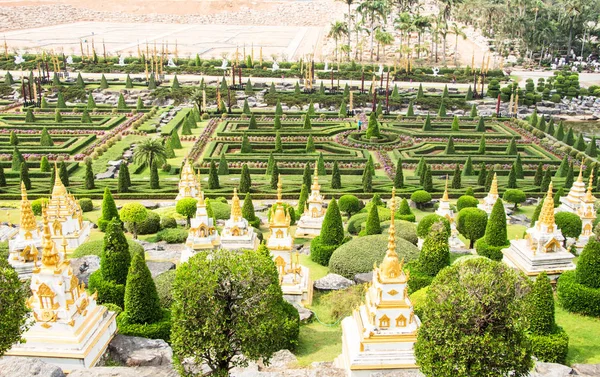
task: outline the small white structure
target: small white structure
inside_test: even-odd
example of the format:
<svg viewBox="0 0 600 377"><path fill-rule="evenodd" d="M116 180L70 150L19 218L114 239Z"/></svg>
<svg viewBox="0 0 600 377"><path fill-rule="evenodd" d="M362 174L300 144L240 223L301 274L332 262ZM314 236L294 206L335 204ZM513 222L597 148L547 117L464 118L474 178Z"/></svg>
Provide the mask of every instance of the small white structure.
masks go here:
<svg viewBox="0 0 600 377"><path fill-rule="evenodd" d="M167 66L172 68L176 68L177 66L174 62L174 55L170 54L168 57L168 61Z"/></svg>
<svg viewBox="0 0 600 377"><path fill-rule="evenodd" d="M199 187L199 191L197 199L197 207L195 217L190 220L190 227L186 241L184 250L182 252L180 260L183 263L187 262L191 257L201 250L214 250L219 248L220 244L220 237L213 223L213 219L208 216L203 193Z"/></svg>
<svg viewBox="0 0 600 377"><path fill-rule="evenodd" d="M256 250L259 245L258 237L254 229L242 215L240 200L237 193L237 189L234 189L230 218L226 221L221 233L221 248L231 250Z"/></svg>
<svg viewBox="0 0 600 377"><path fill-rule="evenodd" d="M586 192L585 182L583 182L582 171L583 163L580 167L579 174L577 180L573 184L567 196L559 199L561 204L559 206L556 212L567 212L576 213L581 205Z"/></svg>
<svg viewBox="0 0 600 377"><path fill-rule="evenodd" d="M9 240L9 264L17 271L20 279L24 280L30 278L33 270L39 266L41 257L42 237L34 216L31 205L28 199L25 184L21 181L21 195L20 226L16 237Z"/></svg>
<svg viewBox="0 0 600 377"><path fill-rule="evenodd" d="M323 207L324 199L320 192L320 186L318 182L318 168L316 164L314 173L313 182L311 186L311 193L307 201L305 209L298 223L296 230L296 236L313 237L317 236L320 234L326 210Z"/></svg>
<svg viewBox="0 0 600 377"><path fill-rule="evenodd" d="M313 289L313 285L309 273L309 269L299 263L299 253L293 249L294 239L290 232L290 226L291 220L289 212L285 210L282 199L282 183L281 176L279 176L277 192L278 199L274 206L269 225L270 232L267 239L266 246L271 252L276 266L279 273L279 278L284 296L287 300L295 303L310 305L312 301Z"/></svg>
<svg viewBox="0 0 600 377"><path fill-rule="evenodd" d="M118 65L120 66L124 66L126 65L125 60L125 59L124 55L120 55L119 57L119 61Z"/></svg>
<svg viewBox="0 0 600 377"><path fill-rule="evenodd" d="M52 238L57 248L62 246L65 241L67 250L72 251L81 245L89 239L91 226L89 221L84 221L82 214L83 212L78 202L72 195L68 193L60 178L57 167L55 162L55 168L56 176L52 194L47 206L48 220L50 224L52 232Z"/></svg>
<svg viewBox="0 0 600 377"><path fill-rule="evenodd" d="M562 272L575 269L575 265L573 263L574 255L567 251L562 245L564 238L560 230L556 226L554 214L554 202L552 192L552 185L550 183L546 198L544 200L538 221L531 228L527 229L525 238L512 240L509 247L502 250L504 256L503 260L506 264L519 269L529 276L535 278L540 272L546 272L551 279L557 279Z"/></svg>
<svg viewBox="0 0 600 377"><path fill-rule="evenodd" d="M43 244L41 264L33 269L30 287L32 294L26 305L31 309L34 320L32 326L22 335L26 342L14 345L3 357L34 357L58 366L68 373L76 369L93 367L104 353L116 330L115 313L96 303L97 292L90 296L75 275L66 257L66 242L60 252L52 240L47 209L44 207Z"/></svg>
<svg viewBox="0 0 600 377"><path fill-rule="evenodd" d="M414 352L414 345L417 339L417 331L421 324L420 319L414 313L412 304L408 296L408 286L409 274L403 270L404 261L399 261L396 251L394 217L392 216L389 231L389 237L386 255L379 267L375 266L373 273L373 280L366 293L364 304L354 311L352 316L345 318L342 322L342 354L335 359L334 366L345 369L347 377L368 377L375 373L391 372L396 370L417 368ZM395 209L395 189L392 195L392 214Z"/></svg>
<svg viewBox="0 0 600 377"><path fill-rule="evenodd" d="M186 157L183 167L182 167L180 179L178 185L178 194L175 200L178 201L184 198L193 198L198 197L200 190L201 185L200 178L195 175L189 159Z"/></svg>
<svg viewBox="0 0 600 377"><path fill-rule="evenodd" d="M459 234L456 227L455 215L450 206L450 203L448 195L448 178L446 175L445 190L443 196L440 200L438 208L435 213L440 216L445 217L449 221L451 228L451 233L449 239L449 245L452 250L465 250L466 247L463 241L459 239Z"/></svg>
<svg viewBox="0 0 600 377"><path fill-rule="evenodd" d="M482 201L478 206L478 208L485 211L489 215L491 214L493 207L498 199L499 198L498 189L497 175L495 172L494 175L491 186L490 185L490 190L488 194Z"/></svg>

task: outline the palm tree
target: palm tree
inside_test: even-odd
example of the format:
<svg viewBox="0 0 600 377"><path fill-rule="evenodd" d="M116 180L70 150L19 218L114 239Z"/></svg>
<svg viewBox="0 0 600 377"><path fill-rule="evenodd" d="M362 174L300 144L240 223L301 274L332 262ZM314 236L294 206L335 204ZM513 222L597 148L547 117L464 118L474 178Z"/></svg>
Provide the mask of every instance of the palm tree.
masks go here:
<svg viewBox="0 0 600 377"><path fill-rule="evenodd" d="M394 21L394 26L396 30L400 31L400 38L398 50L401 51L403 50L403 40L408 33L414 29L413 26L411 14L406 12L404 12L399 14L397 18ZM411 41L407 38L407 44Z"/></svg>
<svg viewBox="0 0 600 377"><path fill-rule="evenodd" d="M195 103L199 111L201 112L206 109L202 109L203 96L203 92L201 88L194 88L190 95L190 100L194 103Z"/></svg>
<svg viewBox="0 0 600 377"><path fill-rule="evenodd" d="M417 31L418 35L418 39L417 46L415 49L417 52L417 59L420 58L420 52L429 49L422 49L420 45L421 45L421 38L422 34L426 29L431 27L431 22L428 17L417 14L413 19L413 24Z"/></svg>
<svg viewBox="0 0 600 377"><path fill-rule="evenodd" d="M339 21L335 21L335 22L331 24L330 30L328 36L329 37L333 38L335 42L335 59L337 62L338 50L338 39L342 37L343 35L348 34L347 24L345 22Z"/></svg>
<svg viewBox="0 0 600 377"><path fill-rule="evenodd" d="M352 15L351 12L351 6L354 2L354 0L340 0L346 3L348 7L348 13L347 30L348 30L347 34L348 40L347 38L349 48L347 53L348 61L350 61L351 41L351 32L349 31L353 30L351 26Z"/></svg>
<svg viewBox="0 0 600 377"><path fill-rule="evenodd" d="M566 58L568 64L570 57L570 52L572 48L573 33L575 21L581 16L584 7L583 0L565 0L562 9L561 16L563 24L567 24L569 32L567 49Z"/></svg>
<svg viewBox="0 0 600 377"><path fill-rule="evenodd" d="M457 66L458 44L458 40L459 36L463 38L464 41L467 37L463 30L466 27L458 25L456 22L453 22L449 31L450 33L455 35L454 57L454 65Z"/></svg>
<svg viewBox="0 0 600 377"><path fill-rule="evenodd" d="M383 51L384 61L386 56L385 49L386 46L392 44L394 40L394 39L391 33L386 32L385 30L379 29L376 32L375 38L377 41L378 46L377 51L377 61L380 61L379 48L381 46L383 47Z"/></svg>
<svg viewBox="0 0 600 377"><path fill-rule="evenodd" d="M387 2L384 0L367 0L358 5L357 11L360 13L363 20L366 24L370 25L370 60L373 61L374 47L374 43L375 29L379 27L378 21L381 17L381 19L385 19L387 10Z"/></svg>
<svg viewBox="0 0 600 377"><path fill-rule="evenodd" d="M161 139L157 138L152 139L147 139L142 142L136 146L134 151L133 158L134 163L141 165L146 165L151 168L155 162L158 166L166 161L166 155L165 148L163 144Z"/></svg>

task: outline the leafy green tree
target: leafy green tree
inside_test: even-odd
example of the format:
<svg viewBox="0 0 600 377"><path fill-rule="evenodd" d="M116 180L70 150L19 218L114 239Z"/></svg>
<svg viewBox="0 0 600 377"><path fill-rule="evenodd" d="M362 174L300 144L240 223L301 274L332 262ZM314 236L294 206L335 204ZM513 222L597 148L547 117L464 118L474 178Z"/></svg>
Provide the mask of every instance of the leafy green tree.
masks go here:
<svg viewBox="0 0 600 377"><path fill-rule="evenodd" d="M159 165L163 164L166 160L165 148L161 140L156 138L154 139L144 139L141 143L137 144L134 150L133 159L134 163L141 165L145 165L152 169L152 167L155 163Z"/></svg>
<svg viewBox="0 0 600 377"><path fill-rule="evenodd" d="M368 139L373 138L377 138L381 137L379 126L377 119L377 114L372 112L369 116L369 118L366 132L366 136Z"/></svg>
<svg viewBox="0 0 600 377"><path fill-rule="evenodd" d="M252 200L251 194L250 193L246 193L246 194L242 208L242 217L246 219L246 220L250 222L254 222L258 219L257 218L255 214L254 207Z"/></svg>
<svg viewBox="0 0 600 377"><path fill-rule="evenodd" d="M459 197L456 204L457 209L459 212L463 209L466 208L476 208L479 203L478 199L470 195L464 195L460 197Z"/></svg>
<svg viewBox="0 0 600 377"><path fill-rule="evenodd" d="M125 284L127 279L128 272L131 260L128 244L122 229L122 223L116 217L108 221L101 254L100 269L102 277L106 280L114 282L118 284Z"/></svg>
<svg viewBox="0 0 600 377"><path fill-rule="evenodd" d="M341 184L341 176L337 161L334 161L334 164L332 169L331 184L331 188L334 189L341 189L342 185Z"/></svg>
<svg viewBox="0 0 600 377"><path fill-rule="evenodd" d="M524 329L524 319L526 284L523 278L508 266L482 258L474 258L451 266L441 271L434 279L428 290L426 298L421 310L424 320L419 330L415 350L416 359L422 373L429 376L495 377L511 374L518 376L526 376L533 364L527 338Z"/></svg>
<svg viewBox="0 0 600 377"><path fill-rule="evenodd" d="M209 189L219 189L220 187L219 179L217 169L215 164L212 160L210 164L209 175L209 179L208 181Z"/></svg>
<svg viewBox="0 0 600 377"><path fill-rule="evenodd" d="M144 259L144 254L137 252L131 261L126 283L124 305L124 314L128 323L143 324L151 324L160 321L163 315L157 290L149 269Z"/></svg>
<svg viewBox="0 0 600 377"><path fill-rule="evenodd" d="M449 235L443 222L436 222L431 225L430 231L424 241L422 249L418 259L418 271L430 276L435 276L444 268L450 265L450 250L448 240Z"/></svg>
<svg viewBox="0 0 600 377"><path fill-rule="evenodd" d="M85 185L84 185L86 190L91 190L95 188L95 177L92 166L92 161L87 161L86 164L85 181Z"/></svg>
<svg viewBox="0 0 600 377"><path fill-rule="evenodd" d="M250 174L248 165L244 164L242 167L240 182L238 190L241 193L245 193L250 192L251 186L252 186Z"/></svg>
<svg viewBox="0 0 600 377"><path fill-rule="evenodd" d="M309 195L307 186L303 184L300 193L296 213L300 214L304 213L306 205Z"/></svg>
<svg viewBox="0 0 600 377"><path fill-rule="evenodd" d="M517 210L519 204L525 202L526 198L526 194L521 190L517 189L509 189L504 192L503 196L503 200L514 204L513 210Z"/></svg>
<svg viewBox="0 0 600 377"><path fill-rule="evenodd" d="M271 176L270 182L270 186L272 190L276 190L278 188L279 176L280 175L277 163L276 162L273 166ZM306 186L304 183L303 186Z"/></svg>
<svg viewBox="0 0 600 377"><path fill-rule="evenodd" d="M338 207L337 202L334 197L329 204L323 221L321 233L320 238L323 244L331 246L335 245L339 245L343 242L344 234L343 225L340 211Z"/></svg>
<svg viewBox="0 0 600 377"><path fill-rule="evenodd" d="M484 236L488 221L486 212L477 208L471 207L460 209L457 220L457 229L463 236L469 240L469 249L473 249L475 241Z"/></svg>
<svg viewBox="0 0 600 377"><path fill-rule="evenodd" d="M3 336L0 336L0 357L16 343L22 340L21 336L28 328L28 316L29 310L26 305L27 300L29 296L29 291L21 281L16 271L3 259L0 263L0 306L3 310L0 310L0 332Z"/></svg>
<svg viewBox="0 0 600 377"><path fill-rule="evenodd" d="M146 219L147 215L147 211L145 207L141 204L137 203L126 203L122 208L120 212L120 219L125 223L131 224L131 228L133 231L133 238L137 240L137 227L140 223Z"/></svg>
<svg viewBox="0 0 600 377"><path fill-rule="evenodd" d="M567 238L573 238L575 239L579 237L582 231L582 223L581 219L577 214L569 212L558 212L555 216L555 221L557 228L561 230L561 232L565 238L563 242L563 247L566 247Z"/></svg>
<svg viewBox="0 0 600 377"><path fill-rule="evenodd" d="M365 227L365 235L381 234L382 229L381 228L378 211L378 205L371 205L369 209Z"/></svg>
<svg viewBox="0 0 600 377"><path fill-rule="evenodd" d="M412 193L410 199L414 202L417 207L417 208L422 209L424 205L424 204L429 203L432 199L432 197L430 193L424 190L417 190Z"/></svg>
<svg viewBox="0 0 600 377"><path fill-rule="evenodd" d="M177 360L189 359L197 365L207 365L214 376L227 376L231 368L247 366L249 361L268 360L273 353L283 348L290 349L296 344L299 331L299 318L297 310L283 300L278 274L275 265L269 257L253 251L239 252L221 250L206 252L201 252L178 268L173 286L172 322L171 343Z"/></svg>
<svg viewBox="0 0 600 377"><path fill-rule="evenodd" d="M189 228L191 224L191 218L195 216L197 207L197 200L194 198L183 198L176 202L176 212L186 218L187 227Z"/></svg>
<svg viewBox="0 0 600 377"><path fill-rule="evenodd" d="M359 199L353 195L347 194L339 197L339 210L345 213L349 219L353 214L358 212L361 208L361 203Z"/></svg>

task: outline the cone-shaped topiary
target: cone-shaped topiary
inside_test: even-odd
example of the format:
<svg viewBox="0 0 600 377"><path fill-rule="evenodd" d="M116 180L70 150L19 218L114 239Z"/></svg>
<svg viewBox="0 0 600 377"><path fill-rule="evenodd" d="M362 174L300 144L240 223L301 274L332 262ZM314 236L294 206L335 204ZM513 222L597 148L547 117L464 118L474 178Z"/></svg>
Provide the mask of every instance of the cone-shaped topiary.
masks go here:
<svg viewBox="0 0 600 377"><path fill-rule="evenodd" d="M123 225L117 216L108 222L105 233L100 266L102 277L106 280L112 281L118 284L126 284L128 272L131 261L131 257L127 240L123 232Z"/></svg>
<svg viewBox="0 0 600 377"><path fill-rule="evenodd" d="M557 140L562 141L564 138L565 137L564 128L563 122L561 121L554 134L553 135Z"/></svg>
<svg viewBox="0 0 600 377"><path fill-rule="evenodd" d="M119 169L118 178L118 186L117 191L120 193L126 193L129 191L128 178L128 169L126 164L122 164Z"/></svg>
<svg viewBox="0 0 600 377"><path fill-rule="evenodd" d="M95 183L94 179L95 177L92 166L92 162L88 161L86 164L85 181L85 189L87 190L91 190L95 188Z"/></svg>
<svg viewBox="0 0 600 377"><path fill-rule="evenodd" d="M339 189L342 187L341 184L341 177L339 169L338 163L339 162L335 161L332 169L331 184L331 188L334 189Z"/></svg>
<svg viewBox="0 0 600 377"><path fill-rule="evenodd" d="M378 206L374 204L370 206L365 226L365 235L381 234L382 229L381 228L378 211Z"/></svg>
<svg viewBox="0 0 600 377"><path fill-rule="evenodd" d="M424 241L422 249L418 259L418 271L430 276L436 276L439 271L445 267L450 265L450 250L448 240L448 234L445 226L443 222L436 222L431 225L429 233Z"/></svg>
<svg viewBox="0 0 600 377"><path fill-rule="evenodd" d="M37 120L36 119L33 113L31 108L28 108L26 112L25 122L28 123L33 123Z"/></svg>
<svg viewBox="0 0 600 377"><path fill-rule="evenodd" d="M296 210L296 213L301 214L303 214L305 210L306 203L309 196L308 190L307 186L303 184L301 189Z"/></svg>
<svg viewBox="0 0 600 377"><path fill-rule="evenodd" d="M279 115L279 116L283 115L283 111L282 106L280 102L280 100L278 100L276 104L275 113L275 115Z"/></svg>
<svg viewBox="0 0 600 377"><path fill-rule="evenodd" d="M247 134L245 132L243 133L241 149L241 153L251 153L252 151L252 147L249 141Z"/></svg>
<svg viewBox="0 0 600 377"><path fill-rule="evenodd" d="M84 124L91 124L92 122L92 120L90 116L87 108L86 107L83 111L82 116L80 122Z"/></svg>
<svg viewBox="0 0 600 377"><path fill-rule="evenodd" d="M569 162L568 157L569 156L565 155L555 174L555 177L566 177L568 170L569 166Z"/></svg>
<svg viewBox="0 0 600 377"><path fill-rule="evenodd" d="M317 168L318 174L322 176L326 175L326 171L324 159L322 152L320 152L317 161Z"/></svg>
<svg viewBox="0 0 600 377"><path fill-rule="evenodd" d="M563 140L563 142L570 146L573 146L575 142L575 139L573 130L570 126L569 129L565 136Z"/></svg>
<svg viewBox="0 0 600 377"><path fill-rule="evenodd" d="M304 124L303 128L306 130L308 130L312 129L312 125L311 123L310 116L306 115L305 114L304 120Z"/></svg>
<svg viewBox="0 0 600 377"><path fill-rule="evenodd" d="M459 125L459 120L458 116L455 115L453 119L453 121L451 125L451 131L458 131L460 130Z"/></svg>
<svg viewBox="0 0 600 377"><path fill-rule="evenodd" d="M442 100L438 111L438 116L441 117L445 117L447 116L446 109L446 104L445 100Z"/></svg>
<svg viewBox="0 0 600 377"><path fill-rule="evenodd" d="M529 320L529 329L532 333L542 335L548 334L554 331L556 325L555 320L555 307L552 287L550 281L545 272L541 272L537 277L530 293L530 301L531 315L528 316Z"/></svg>
<svg viewBox="0 0 600 377"><path fill-rule="evenodd" d="M310 163L306 163L304 167L303 174L303 184L307 186L308 187L310 187L312 183Z"/></svg>
<svg viewBox="0 0 600 377"><path fill-rule="evenodd" d="M125 110L127 109L127 105L126 105L124 97L122 93L120 93L119 96L118 100L117 109L121 110Z"/></svg>
<svg viewBox="0 0 600 377"><path fill-rule="evenodd" d="M244 98L243 108L242 113L248 115L252 114L251 113L251 109L250 111L249 105L246 98L245 100Z"/></svg>
<svg viewBox="0 0 600 377"><path fill-rule="evenodd" d="M133 88L133 84L131 78L129 74L127 74L126 79L125 88L129 89Z"/></svg>
<svg viewBox="0 0 600 377"><path fill-rule="evenodd" d="M366 133L366 137L370 139L370 138L374 137L378 138L381 136L379 128L379 125L377 121L377 114L372 112L369 116L368 124Z"/></svg>
<svg viewBox="0 0 600 377"><path fill-rule="evenodd" d="M407 111L406 116L414 116L414 110L413 101L410 101L409 104Z"/></svg>
<svg viewBox="0 0 600 377"><path fill-rule="evenodd" d="M150 188L152 189L156 189L160 188L160 182L158 172L158 167L156 161L154 161L150 167Z"/></svg>
<svg viewBox="0 0 600 377"><path fill-rule="evenodd" d="M241 193L245 193L250 192L250 189L252 184L248 165L244 164L242 167L241 176L239 186L239 190L237 190Z"/></svg>
<svg viewBox="0 0 600 377"><path fill-rule="evenodd" d="M221 175L229 175L229 171L228 164L227 160L225 156L225 152L223 151L220 156L220 159L218 169L218 174Z"/></svg>
<svg viewBox="0 0 600 377"><path fill-rule="evenodd" d="M469 155L462 169L462 175L467 176L472 176L474 175L474 171L472 161L470 156Z"/></svg>
<svg viewBox="0 0 600 377"><path fill-rule="evenodd" d="M398 189L403 187L404 185L404 178L401 158L398 158L398 161L396 167L396 171L394 179L394 187Z"/></svg>
<svg viewBox="0 0 600 377"><path fill-rule="evenodd" d="M29 174L28 167L25 161L21 163L20 174L20 181L24 183L25 187L27 190L31 189L31 181L29 177Z"/></svg>
<svg viewBox="0 0 600 377"><path fill-rule="evenodd" d="M347 115L347 108L346 103L343 99L340 104L338 115L341 118L345 118Z"/></svg>
<svg viewBox="0 0 600 377"><path fill-rule="evenodd" d="M211 161L210 165L209 174L209 179L208 181L209 189L219 189L220 187L219 179L216 166L214 161Z"/></svg>
<svg viewBox="0 0 600 377"><path fill-rule="evenodd" d="M486 131L486 127L484 122L484 118L482 117L480 117L478 121L478 123L475 131L478 132L484 132Z"/></svg>
<svg viewBox="0 0 600 377"><path fill-rule="evenodd" d="M498 199L494 205L491 212L484 237L487 244L491 246L503 246L508 245L507 233L506 216L503 204L501 199Z"/></svg>
<svg viewBox="0 0 600 377"><path fill-rule="evenodd" d="M6 187L6 177L4 171L4 169L1 165L0 168L0 187Z"/></svg>
<svg viewBox="0 0 600 377"><path fill-rule="evenodd" d="M460 189L461 187L461 172L459 164L455 164L455 169L453 174L453 178L451 184L452 189Z"/></svg>
<svg viewBox="0 0 600 377"><path fill-rule="evenodd" d="M53 146L54 144L52 139L46 127L45 126L42 130L40 138L40 145L43 146Z"/></svg>
<svg viewBox="0 0 600 377"><path fill-rule="evenodd" d="M600 289L600 243L594 238L590 238L590 239L584 248L578 260L576 270L576 279L578 283L589 288Z"/></svg>
<svg viewBox="0 0 600 377"><path fill-rule="evenodd" d="M63 121L63 119L59 109L56 109L55 112L55 122L58 123L62 123Z"/></svg>
<svg viewBox="0 0 600 377"><path fill-rule="evenodd" d="M534 185L539 186L540 186L542 181L544 172L543 167L543 163L540 162L537 167L536 172L534 178Z"/></svg>
<svg viewBox="0 0 600 377"><path fill-rule="evenodd" d="M277 163L275 163L272 168L271 176L270 181L270 185L271 189L276 190L278 186L279 178L279 169ZM305 186L307 185L302 185Z"/></svg>
<svg viewBox="0 0 600 377"><path fill-rule="evenodd" d="M316 151L312 134L310 135L309 135L305 149L306 152L309 153L313 153Z"/></svg>
<svg viewBox="0 0 600 377"><path fill-rule="evenodd" d="M76 81L76 87L81 88L79 89L83 89L85 88L85 84L80 72L79 71Z"/></svg>
<svg viewBox="0 0 600 377"><path fill-rule="evenodd" d="M429 114L430 113L428 113L425 120L422 130L425 131L430 131L432 130L431 121Z"/></svg>
<svg viewBox="0 0 600 377"><path fill-rule="evenodd" d="M109 86L107 81L104 75L105 74L102 74L100 84L100 89L107 89Z"/></svg>
<svg viewBox="0 0 600 377"><path fill-rule="evenodd" d="M421 82L419 85L418 91L416 97L418 99L420 99L424 97L423 89L422 84Z"/></svg>
<svg viewBox="0 0 600 377"><path fill-rule="evenodd" d="M252 200L251 194L250 193L246 193L246 194L242 208L242 214L243 218L250 222L255 222L257 218L255 214L254 207Z"/></svg>
<svg viewBox="0 0 600 377"><path fill-rule="evenodd" d="M277 153L282 153L283 151L282 141L281 136L279 131L277 131L276 134L275 147L274 152Z"/></svg>
<svg viewBox="0 0 600 377"><path fill-rule="evenodd" d="M567 189L569 189L572 187L574 180L574 174L573 163L570 163L569 166L563 187Z"/></svg>
<svg viewBox="0 0 600 377"><path fill-rule="evenodd" d="M69 174L67 170L66 163L63 161L62 161L59 168L59 176L64 186L68 187L69 185L70 187Z"/></svg>
<svg viewBox="0 0 600 377"><path fill-rule="evenodd" d="M167 138L164 143L165 149L165 157L168 159L175 158L176 156L176 155L172 147L170 138Z"/></svg>
<svg viewBox="0 0 600 377"><path fill-rule="evenodd" d="M86 107L88 110L92 110L97 107L96 103L93 97L92 93L89 93L87 101L87 103Z"/></svg>
<svg viewBox="0 0 600 377"><path fill-rule="evenodd" d="M597 157L598 155L596 141L595 135L593 135L590 142L587 146L586 150L586 154L591 157Z"/></svg>
<svg viewBox="0 0 600 377"><path fill-rule="evenodd" d="M475 104L473 104L471 108L470 115L471 118L474 118L478 116L478 113L477 108ZM470 85L469 88L470 90Z"/></svg>
<svg viewBox="0 0 600 377"><path fill-rule="evenodd" d="M484 186L486 181L487 175L487 171L486 166L484 162L482 162L480 168L478 175L477 184L481 186Z"/></svg>
<svg viewBox="0 0 600 377"><path fill-rule="evenodd" d="M148 89L152 89L150 90L156 89L156 81L153 73L149 75L148 85Z"/></svg>
<svg viewBox="0 0 600 377"><path fill-rule="evenodd" d="M586 147L586 144L582 133L580 133L575 143L574 148L578 150L579 151L585 151Z"/></svg>
<svg viewBox="0 0 600 377"><path fill-rule="evenodd" d="M276 130L280 130L281 128L281 120L279 115L276 115L274 119L274 129Z"/></svg>
<svg viewBox="0 0 600 377"><path fill-rule="evenodd" d="M13 150L13 153L11 159L11 170L16 172L20 171L22 161L23 162L25 162L25 160L18 148L15 146ZM54 183L53 182L51 187L52 187Z"/></svg>
<svg viewBox="0 0 600 377"><path fill-rule="evenodd" d="M507 147L506 152L507 155L513 155L517 154L517 147L516 142L514 136Z"/></svg>
<svg viewBox="0 0 600 377"><path fill-rule="evenodd" d="M344 233L342 219L336 200L332 198L331 202L330 202L323 221L322 228L320 236L321 240L324 245L340 245L344 238Z"/></svg>
<svg viewBox="0 0 600 377"><path fill-rule="evenodd" d="M144 106L143 102L141 98L142 97L138 97L136 105L136 110L143 110Z"/></svg>
<svg viewBox="0 0 600 377"><path fill-rule="evenodd" d="M447 154L453 154L455 153L455 149L454 145L453 138L451 135L450 138L448 140L444 153Z"/></svg>
<svg viewBox="0 0 600 377"><path fill-rule="evenodd" d="M62 93L63 92L59 92L57 96L57 106L56 104L57 109L66 108L67 108L66 101L65 103L64 97Z"/></svg>
<svg viewBox="0 0 600 377"><path fill-rule="evenodd" d="M159 297L149 269L144 259L144 255L138 252L133 256L128 273L126 283L124 305L124 314L128 323L145 324L152 324L162 319L163 314L161 309Z"/></svg>
<svg viewBox="0 0 600 377"><path fill-rule="evenodd" d="M170 135L170 143L172 148L175 149L182 149L182 145L178 134L177 131L177 129L173 129Z"/></svg>
<svg viewBox="0 0 600 377"><path fill-rule="evenodd" d="M42 158L40 162L40 171L43 172L50 172L51 169L50 164L46 156L42 156Z"/></svg>

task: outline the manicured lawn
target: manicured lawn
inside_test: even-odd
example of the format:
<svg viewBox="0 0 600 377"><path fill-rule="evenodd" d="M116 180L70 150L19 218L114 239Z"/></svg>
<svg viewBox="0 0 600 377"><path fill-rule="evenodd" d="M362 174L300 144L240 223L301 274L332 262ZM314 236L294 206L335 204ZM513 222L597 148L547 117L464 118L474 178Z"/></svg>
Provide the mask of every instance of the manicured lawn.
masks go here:
<svg viewBox="0 0 600 377"><path fill-rule="evenodd" d="M556 309L556 320L557 324L563 327L569 336L569 349L567 359L567 364L583 363L587 363L591 364L600 363L600 318L589 317L571 313L561 308L557 302Z"/></svg>
<svg viewBox="0 0 600 377"><path fill-rule="evenodd" d="M310 276L313 281L317 280L327 275L329 271L328 272L328 267L319 265L321 264L316 263L311 260L309 255L301 254L300 257L300 264L308 267L310 272Z"/></svg>

